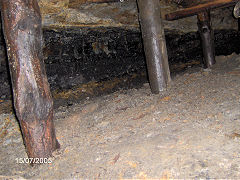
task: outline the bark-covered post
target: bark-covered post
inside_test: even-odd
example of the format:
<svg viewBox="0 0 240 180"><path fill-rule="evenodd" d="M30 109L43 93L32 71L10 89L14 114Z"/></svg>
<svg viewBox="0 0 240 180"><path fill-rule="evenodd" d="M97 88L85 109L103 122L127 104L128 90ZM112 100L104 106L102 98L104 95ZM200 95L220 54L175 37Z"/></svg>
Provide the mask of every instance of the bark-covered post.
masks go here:
<svg viewBox="0 0 240 180"><path fill-rule="evenodd" d="M144 48L147 64L149 78L150 82L150 86L153 93L158 93L166 89L171 80L168 62L168 58L165 39L164 30L162 23L160 12L160 4L159 0L137 0L138 4L140 19L141 28L143 40Z"/></svg>
<svg viewBox="0 0 240 180"><path fill-rule="evenodd" d="M4 34L6 43L13 90L14 101L14 105L17 117L20 123L22 133L28 156L32 158L46 158L52 155L52 152L59 147L59 145L56 139L53 121L53 103L45 70L42 52L42 35L40 10L38 5L37 0L1 0L0 3Z"/></svg>
<svg viewBox="0 0 240 180"><path fill-rule="evenodd" d="M197 14L198 22L198 27L201 38L202 47L203 51L204 59L203 57L205 69L206 68L209 68L216 63L215 59L214 38L214 33L211 28L210 16L210 12L209 11L205 11Z"/></svg>

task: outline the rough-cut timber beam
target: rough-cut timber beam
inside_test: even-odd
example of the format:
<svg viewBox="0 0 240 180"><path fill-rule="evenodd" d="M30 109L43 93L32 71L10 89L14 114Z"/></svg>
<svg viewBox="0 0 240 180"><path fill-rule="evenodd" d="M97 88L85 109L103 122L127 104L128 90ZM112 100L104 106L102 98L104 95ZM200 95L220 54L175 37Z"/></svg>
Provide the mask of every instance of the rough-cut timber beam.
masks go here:
<svg viewBox="0 0 240 180"><path fill-rule="evenodd" d="M214 35L210 25L210 12L205 11L205 12L200 13L197 15L198 21L198 27L201 38L202 47L203 51L204 59L203 57L205 68L210 68L216 62L215 59L214 41Z"/></svg>
<svg viewBox="0 0 240 180"><path fill-rule="evenodd" d="M171 80L170 75L168 63L168 59L164 31L160 14L160 4L159 0L137 0L138 4L140 19L141 28L144 47L145 54L147 63L148 73L150 82L150 86L153 93L158 93L166 89Z"/></svg>
<svg viewBox="0 0 240 180"><path fill-rule="evenodd" d="M42 54L42 40L41 17L38 5L37 0L0 0L2 19L5 39L6 41L8 57L12 83L14 99L14 104L18 120L19 120L28 156L32 158L46 158L52 155L52 153L59 145L56 139L53 121L53 104L47 79Z"/></svg>
<svg viewBox="0 0 240 180"><path fill-rule="evenodd" d="M171 20L175 20L190 16L195 15L204 11L205 11L217 8L221 8L226 7L233 6L240 0L214 0L201 4L188 8L186 8L182 10L176 11L165 15L165 19L171 21Z"/></svg>

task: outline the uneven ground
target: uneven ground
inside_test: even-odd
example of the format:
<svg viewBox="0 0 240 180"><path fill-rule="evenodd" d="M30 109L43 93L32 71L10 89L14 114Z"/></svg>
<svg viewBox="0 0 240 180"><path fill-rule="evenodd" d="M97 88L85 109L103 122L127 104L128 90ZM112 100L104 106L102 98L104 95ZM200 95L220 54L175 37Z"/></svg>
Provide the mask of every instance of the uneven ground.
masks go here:
<svg viewBox="0 0 240 180"><path fill-rule="evenodd" d="M53 154L52 163L39 166L31 167L27 164L17 164L17 158L27 158L16 119L13 114L0 114L0 140L1 144L0 155L0 173L3 177L26 178L49 178L53 179L66 178L102 179L141 178L234 178L240 178L240 77L240 57L236 55L225 57L218 57L217 62L212 71L207 71L200 68L191 68L173 78L172 86L168 91L158 95L151 94L148 83L139 89L121 90L117 92L100 97L85 100L67 107L60 106L55 111L55 123L57 136L62 148Z"/></svg>

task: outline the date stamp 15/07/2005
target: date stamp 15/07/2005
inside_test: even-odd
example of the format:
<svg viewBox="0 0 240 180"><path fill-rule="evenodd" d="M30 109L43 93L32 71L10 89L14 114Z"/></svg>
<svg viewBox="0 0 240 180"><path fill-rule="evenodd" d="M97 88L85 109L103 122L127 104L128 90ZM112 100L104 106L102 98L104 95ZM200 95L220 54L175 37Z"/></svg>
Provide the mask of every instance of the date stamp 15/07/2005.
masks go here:
<svg viewBox="0 0 240 180"><path fill-rule="evenodd" d="M52 159L50 158L17 158L15 159L17 164L48 164L52 163Z"/></svg>

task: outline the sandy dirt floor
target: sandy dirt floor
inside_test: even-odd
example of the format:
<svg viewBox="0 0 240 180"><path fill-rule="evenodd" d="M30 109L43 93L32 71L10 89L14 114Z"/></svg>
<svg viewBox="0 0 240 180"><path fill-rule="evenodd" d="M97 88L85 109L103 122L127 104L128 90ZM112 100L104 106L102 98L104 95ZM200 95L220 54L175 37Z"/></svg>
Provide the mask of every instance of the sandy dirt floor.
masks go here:
<svg viewBox="0 0 240 180"><path fill-rule="evenodd" d="M148 83L139 89L121 90L104 96L82 100L69 107L60 105L55 111L55 123L57 136L62 148L55 152L50 164L45 164L33 167L25 163L18 163L19 158L27 158L25 150L14 114L0 114L0 171L1 177L24 178L64 179L75 178L91 179L160 178L166 179L177 178L202 178L206 179L215 178L240 178L240 56L232 55L227 57L217 57L217 63L211 71L198 68L190 68L173 78L172 84L169 90L157 95L151 94Z"/></svg>

